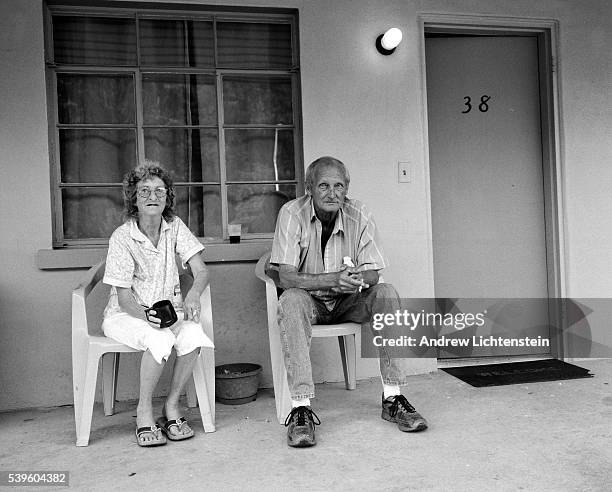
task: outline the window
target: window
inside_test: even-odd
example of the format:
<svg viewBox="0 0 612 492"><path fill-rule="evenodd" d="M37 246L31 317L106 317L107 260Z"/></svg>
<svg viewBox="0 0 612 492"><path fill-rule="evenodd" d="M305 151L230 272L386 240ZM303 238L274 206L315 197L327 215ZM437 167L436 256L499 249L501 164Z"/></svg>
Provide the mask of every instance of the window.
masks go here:
<svg viewBox="0 0 612 492"><path fill-rule="evenodd" d="M112 8L87 9L49 5L47 37L47 74L49 86L52 193L54 216L54 246L105 244L113 230L121 223L123 207L121 181L124 173L146 158L159 161L174 175L176 194L175 209L191 230L205 241L227 240L227 224L241 222L244 239L272 237L278 208L303 190L296 14L286 11L227 12L204 10L188 11L179 5L151 10Z"/></svg>

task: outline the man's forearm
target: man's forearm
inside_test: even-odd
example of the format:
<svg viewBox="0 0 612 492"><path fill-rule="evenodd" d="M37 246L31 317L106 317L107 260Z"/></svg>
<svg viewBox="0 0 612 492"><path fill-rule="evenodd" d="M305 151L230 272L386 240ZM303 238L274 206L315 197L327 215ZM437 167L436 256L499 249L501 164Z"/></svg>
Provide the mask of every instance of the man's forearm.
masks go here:
<svg viewBox="0 0 612 492"><path fill-rule="evenodd" d="M284 289L295 288L299 288L305 290L314 290L331 289L337 285L337 272L314 274L291 272L279 272L280 287Z"/></svg>
<svg viewBox="0 0 612 492"><path fill-rule="evenodd" d="M349 270L342 272L335 272L315 274L302 273L294 271L282 271L282 268L279 272L279 279L280 287L284 289L293 288L299 288L305 290L319 290L345 288L347 287L347 280L355 285L359 287L358 279L362 283L367 285L367 288L377 284L380 276L376 270L369 270L349 274ZM350 279L345 278L341 283L340 279L341 275L349 275ZM351 286L348 284L349 290Z"/></svg>

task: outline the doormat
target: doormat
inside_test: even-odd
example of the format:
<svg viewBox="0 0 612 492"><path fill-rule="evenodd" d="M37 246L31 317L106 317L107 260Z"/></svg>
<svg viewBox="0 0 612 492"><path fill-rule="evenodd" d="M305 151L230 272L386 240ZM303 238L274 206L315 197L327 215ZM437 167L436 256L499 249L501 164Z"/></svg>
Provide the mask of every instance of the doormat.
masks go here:
<svg viewBox="0 0 612 492"><path fill-rule="evenodd" d="M482 387L540 382L593 377L588 369L580 367L555 359L507 363L446 368L441 370L475 387Z"/></svg>

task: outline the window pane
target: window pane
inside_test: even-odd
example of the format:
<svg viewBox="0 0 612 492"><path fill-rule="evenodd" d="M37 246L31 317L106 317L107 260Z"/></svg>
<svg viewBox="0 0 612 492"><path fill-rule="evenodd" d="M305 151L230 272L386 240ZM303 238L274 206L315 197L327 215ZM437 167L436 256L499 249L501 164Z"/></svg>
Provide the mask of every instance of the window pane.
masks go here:
<svg viewBox="0 0 612 492"><path fill-rule="evenodd" d="M61 181L65 183L78 183L99 182L104 183L121 182L124 174L136 165L136 142L135 129L81 129L67 130L63 129L59 131L60 149Z"/></svg>
<svg viewBox="0 0 612 492"><path fill-rule="evenodd" d="M214 49L213 26L213 22L203 22L187 21L188 34L189 60L189 66L201 68L214 67Z"/></svg>
<svg viewBox="0 0 612 492"><path fill-rule="evenodd" d="M184 23L182 20L157 20L141 19L139 23L140 49L140 65L173 66L186 66L186 59Z"/></svg>
<svg viewBox="0 0 612 492"><path fill-rule="evenodd" d="M228 76L223 78L223 100L225 124L293 124L292 109L292 94L291 79L287 77L246 77Z"/></svg>
<svg viewBox="0 0 612 492"><path fill-rule="evenodd" d="M296 185L271 185L250 184L246 185L227 185L229 223L242 223L242 234L249 233L269 233L274 232L278 211L283 204L296 197Z"/></svg>
<svg viewBox="0 0 612 492"><path fill-rule="evenodd" d="M221 214L221 205L220 186L215 186L211 185L200 187L175 187L175 211L188 226L197 237L214 238L222 237Z"/></svg>
<svg viewBox="0 0 612 492"><path fill-rule="evenodd" d="M218 44L218 63L220 67L261 68L287 68L292 66L291 37L291 26L287 24L276 24L236 22L219 22L217 26Z"/></svg>
<svg viewBox="0 0 612 492"><path fill-rule="evenodd" d="M222 238L227 222L242 222L244 234L273 234L278 208L295 195L298 185L295 140L302 137L296 133L294 79L298 67L297 46L293 46L293 21L287 16L272 17L264 12L234 12L227 15L216 9L196 11L192 17L185 9L160 11L144 3L142 7L66 10L51 6L50 41L53 46L53 64L48 67L57 89L50 104L52 119L58 123L54 130L58 159L53 159L54 197L64 235L53 240L65 239L68 244L85 238L102 245L122 220L121 182L125 174L145 158L158 161L174 175L176 193L175 209L194 233L203 238Z"/></svg>
<svg viewBox="0 0 612 492"><path fill-rule="evenodd" d="M134 19L72 16L53 16L54 60L56 64L75 64L131 66L136 65L136 32Z"/></svg>
<svg viewBox="0 0 612 492"><path fill-rule="evenodd" d="M144 129L145 143L145 157L159 162L172 171L176 181L189 181L194 182L209 181L219 182L219 165L217 129Z"/></svg>
<svg viewBox="0 0 612 492"><path fill-rule="evenodd" d="M60 124L94 124L98 123L111 124L135 124L135 104L134 81L132 75L111 74L107 75L96 74L92 75L59 73L57 77L58 107L58 120Z"/></svg>
<svg viewBox="0 0 612 492"><path fill-rule="evenodd" d="M257 130L229 129L225 131L227 180L231 181L246 181L291 180L295 179L295 164L293 142L293 131L276 129Z"/></svg>
<svg viewBox="0 0 612 492"><path fill-rule="evenodd" d="M215 77L204 75L160 74L144 74L142 78L144 125L214 125L217 121L217 107Z"/></svg>
<svg viewBox="0 0 612 492"><path fill-rule="evenodd" d="M111 234L122 222L123 201L122 188L99 187L101 188L62 188L63 210L63 219L64 239L108 238Z"/></svg>

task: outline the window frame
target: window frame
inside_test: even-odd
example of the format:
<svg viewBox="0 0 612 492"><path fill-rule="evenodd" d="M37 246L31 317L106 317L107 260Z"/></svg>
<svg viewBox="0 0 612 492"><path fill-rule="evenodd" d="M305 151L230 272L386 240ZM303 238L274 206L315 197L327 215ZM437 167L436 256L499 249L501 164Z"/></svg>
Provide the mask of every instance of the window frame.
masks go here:
<svg viewBox="0 0 612 492"><path fill-rule="evenodd" d="M92 6L81 6L77 2L46 0L44 11L45 33L45 70L47 94L52 225L52 245L54 249L80 247L105 247L108 243L108 238L64 239L62 189L73 188L120 187L122 183L61 183L59 131L65 126L59 123L59 99L57 95L57 75L64 73L98 74L103 73L123 73L133 75L136 118L135 124L107 125L112 128L135 128L136 161L141 162L144 156L145 141L144 130L158 125L144 125L142 79L146 73L191 74L214 75L216 85L217 115L217 125L178 125L176 129L200 129L215 128L218 132L219 183L213 183L220 188L222 238L199 237L204 244L229 244L227 227L229 206L227 187L236 183L292 185L296 186L296 197L304 193L304 171L299 44L298 9L221 7L204 5L101 1ZM210 68L154 66L141 64L137 55L137 66L63 65L54 63L52 16L74 16L131 18L136 19L213 21L213 31L215 66ZM295 178L291 180L281 180L227 181L226 172L225 131L233 128L276 129L293 131L293 143ZM290 24L291 30L291 67L284 69L235 68L219 68L217 61L217 25L218 21L231 22ZM232 75L267 76L277 75L291 79L293 123L280 125L267 124L225 124L223 108L223 77ZM250 233L241 235L243 241L269 241L274 233ZM103 128L105 124L69 124L69 128ZM196 182L175 180L175 186L206 185L208 181ZM138 53L140 49L140 40L136 21L136 48Z"/></svg>

